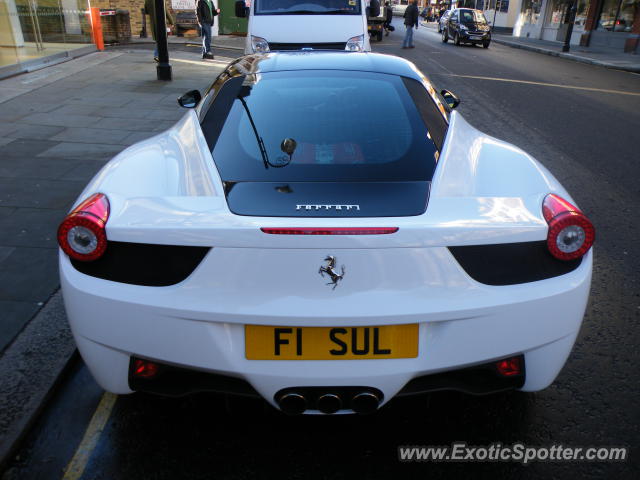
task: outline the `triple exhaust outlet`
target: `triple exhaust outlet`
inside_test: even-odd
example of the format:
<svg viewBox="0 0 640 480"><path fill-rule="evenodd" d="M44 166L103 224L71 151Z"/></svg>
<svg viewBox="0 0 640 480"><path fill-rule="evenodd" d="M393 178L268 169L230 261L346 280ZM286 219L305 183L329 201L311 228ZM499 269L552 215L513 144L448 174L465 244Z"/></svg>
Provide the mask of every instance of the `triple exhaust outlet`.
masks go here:
<svg viewBox="0 0 640 480"><path fill-rule="evenodd" d="M289 390L276 395L276 401L281 410L285 413L292 415L301 414L310 409L316 409L325 414L331 414L335 413L341 409L350 409L359 414L367 414L375 412L378 408L382 399L382 395L370 390L362 390L355 393L347 392L343 393L339 392L334 392L322 393L316 396L309 392Z"/></svg>

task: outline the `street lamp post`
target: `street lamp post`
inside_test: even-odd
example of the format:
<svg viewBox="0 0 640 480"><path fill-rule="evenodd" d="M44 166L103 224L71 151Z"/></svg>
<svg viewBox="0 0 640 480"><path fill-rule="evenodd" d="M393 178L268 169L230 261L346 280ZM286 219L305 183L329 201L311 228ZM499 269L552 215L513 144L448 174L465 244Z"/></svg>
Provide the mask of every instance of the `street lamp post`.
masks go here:
<svg viewBox="0 0 640 480"><path fill-rule="evenodd" d="M166 21L166 17L164 0L154 0L155 2L156 30L156 38L158 53L157 78L158 80L169 81L172 79L172 69L169 63L169 59L167 39Z"/></svg>
<svg viewBox="0 0 640 480"><path fill-rule="evenodd" d="M570 42L571 38L577 9L576 0L572 0L572 1L569 13L569 21L565 38L563 47L562 48L562 52L569 52L570 48Z"/></svg>
<svg viewBox="0 0 640 480"><path fill-rule="evenodd" d="M494 31L497 13L497 11L499 7L498 1L500 1L500 8L501 6L501 0L495 0L494 9L494 13L493 22L491 26L491 30L492 32Z"/></svg>

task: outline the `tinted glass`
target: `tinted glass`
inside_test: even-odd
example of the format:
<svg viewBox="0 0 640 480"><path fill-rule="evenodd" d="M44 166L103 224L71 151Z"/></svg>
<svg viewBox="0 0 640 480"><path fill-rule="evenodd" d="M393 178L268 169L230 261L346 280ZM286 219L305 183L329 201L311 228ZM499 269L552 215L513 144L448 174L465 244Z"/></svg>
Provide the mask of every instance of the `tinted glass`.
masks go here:
<svg viewBox="0 0 640 480"><path fill-rule="evenodd" d="M265 73L242 83L230 81L224 86L203 121L203 129L212 149L213 158L224 181L385 181L430 180L435 166L437 149L421 116L401 77L390 75L361 72L317 71ZM251 116L259 136L263 141L268 162L273 165L288 165L281 168L266 167L247 110ZM287 139L292 139L296 147L290 157L282 143ZM227 115L219 132L214 131L216 123L208 119ZM446 123L440 115L440 123Z"/></svg>
<svg viewBox="0 0 640 480"><path fill-rule="evenodd" d="M483 13L483 12L478 11L474 11L475 22L480 23L486 24L488 22L487 21Z"/></svg>
<svg viewBox="0 0 640 480"><path fill-rule="evenodd" d="M285 15L294 14L298 15L303 14L361 14L361 0L255 0L255 7L254 14L259 15Z"/></svg>
<svg viewBox="0 0 640 480"><path fill-rule="evenodd" d="M467 22L486 23L486 20L482 12L477 11L473 10L460 10L460 16L461 22L465 23Z"/></svg>

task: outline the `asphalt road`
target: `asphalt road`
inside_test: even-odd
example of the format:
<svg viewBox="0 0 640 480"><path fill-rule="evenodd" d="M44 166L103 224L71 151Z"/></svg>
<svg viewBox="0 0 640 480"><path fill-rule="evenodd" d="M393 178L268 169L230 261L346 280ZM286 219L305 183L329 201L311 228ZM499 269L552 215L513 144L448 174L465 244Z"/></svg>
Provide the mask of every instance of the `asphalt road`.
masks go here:
<svg viewBox="0 0 640 480"><path fill-rule="evenodd" d="M492 44L490 48L444 46L435 31L422 27L415 35L416 49L400 50L401 29L374 46L375 51L408 57L440 87L451 90L463 99L459 111L475 126L496 137L510 141L532 154L555 174L597 226L597 238L592 294L580 336L563 372L550 388L535 394L509 393L476 398L447 392L391 403L376 415L361 417L286 417L261 404L228 403L223 397L200 395L178 400L136 395L118 398L112 410L82 364L76 366L28 439L23 450L3 478L59 478L72 457L85 459L77 478L91 479L138 478L458 478L464 476L478 478L640 478L639 352L640 289L638 285L640 250L638 243L640 115L640 75L614 71ZM448 445L455 440L475 445L524 443L534 446L630 446L630 460L622 463L534 463L527 466L511 463L402 463L397 460L398 445ZM103 429L97 430L92 442L80 441L95 414L109 412Z"/></svg>

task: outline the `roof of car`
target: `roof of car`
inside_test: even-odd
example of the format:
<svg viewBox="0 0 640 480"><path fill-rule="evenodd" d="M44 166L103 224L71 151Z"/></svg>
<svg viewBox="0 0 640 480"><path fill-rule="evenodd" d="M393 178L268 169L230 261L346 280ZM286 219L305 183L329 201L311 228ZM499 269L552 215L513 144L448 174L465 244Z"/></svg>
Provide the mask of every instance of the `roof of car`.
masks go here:
<svg viewBox="0 0 640 480"><path fill-rule="evenodd" d="M297 51L295 52L276 52L265 54L254 54L241 57L229 65L227 71L231 76L283 71L322 70L362 71L399 75L420 80L420 75L414 64L400 57L374 53L366 53L339 51Z"/></svg>

